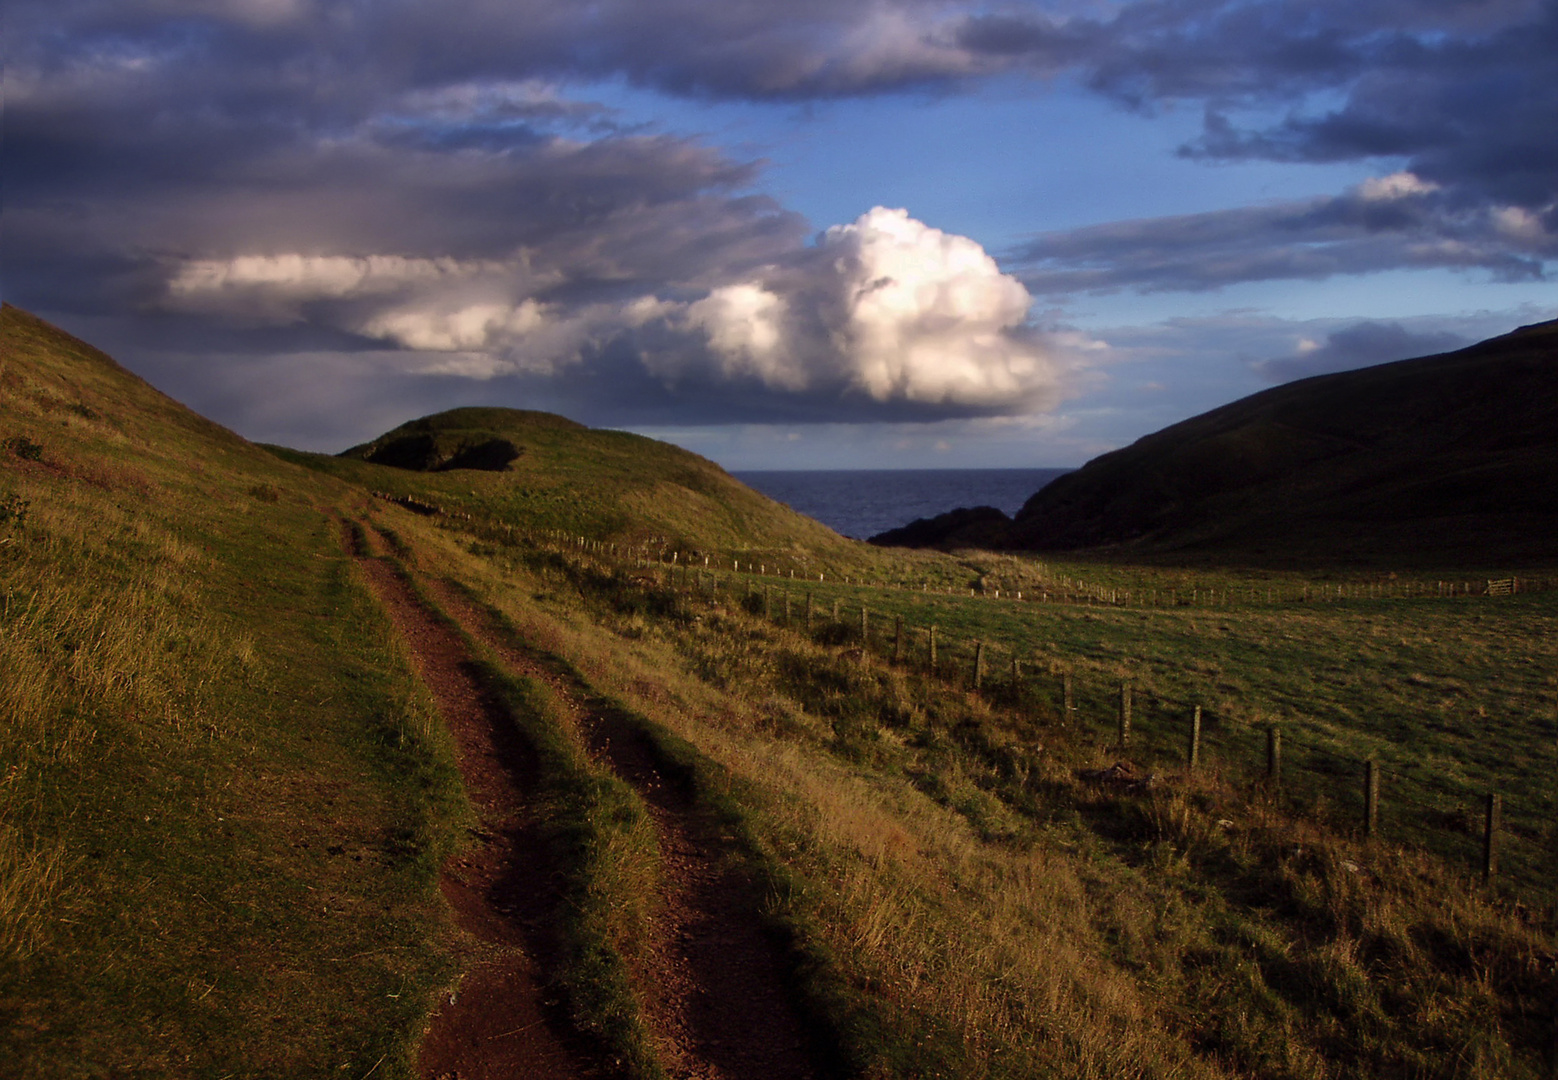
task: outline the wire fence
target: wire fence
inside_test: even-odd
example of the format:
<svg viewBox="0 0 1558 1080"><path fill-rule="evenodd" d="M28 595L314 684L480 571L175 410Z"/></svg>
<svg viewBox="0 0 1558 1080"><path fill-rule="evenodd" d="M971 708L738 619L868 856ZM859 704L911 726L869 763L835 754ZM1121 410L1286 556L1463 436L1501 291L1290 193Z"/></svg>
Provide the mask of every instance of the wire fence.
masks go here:
<svg viewBox="0 0 1558 1080"><path fill-rule="evenodd" d="M595 562L608 574L631 568L654 586L674 589L692 597L743 604L749 612L825 642L852 647L1017 709L1045 711L1132 762L1172 772L1213 771L1338 831L1421 848L1523 897L1550 904L1558 894L1558 801L1554 788L1472 791L1431 762L1415 762L1410 754L1396 753L1389 763L1350 754L1311 738L1302 721L1271 725L1142 686L1001 642L951 634L932 623L915 624L900 613L874 612L868 604L816 588L830 584L822 573L802 576L779 564L731 559L652 544L618 545L551 530L540 534L494 525L500 539L523 540ZM1118 599L1102 589L1066 588L1045 596L1006 599L1046 603L1114 603ZM1487 583L1481 594L1504 595L1553 587L1545 580L1514 578ZM1442 582L1432 596L1472 596L1473 582ZM1192 590L1190 603L1229 603L1217 590ZM895 588L884 583L845 579L830 583L854 589ZM1401 596L1426 595L1426 583L1401 583ZM1317 600L1319 594L1289 589L1290 598ZM1185 602L1171 589L1170 603Z"/></svg>

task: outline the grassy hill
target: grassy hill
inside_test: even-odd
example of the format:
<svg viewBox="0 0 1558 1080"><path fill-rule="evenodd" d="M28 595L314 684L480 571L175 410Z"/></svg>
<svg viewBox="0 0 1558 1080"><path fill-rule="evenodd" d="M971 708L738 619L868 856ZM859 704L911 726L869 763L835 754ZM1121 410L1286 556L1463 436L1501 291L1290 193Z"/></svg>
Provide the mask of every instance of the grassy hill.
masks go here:
<svg viewBox="0 0 1558 1080"><path fill-rule="evenodd" d="M785 554L791 561L840 566L858 557L859 547L814 520L794 512L741 484L712 462L676 446L626 432L590 429L556 415L504 408L461 408L414 420L335 458L280 450L284 457L368 488L527 530L559 529L599 541L689 551Z"/></svg>
<svg viewBox="0 0 1558 1080"><path fill-rule="evenodd" d="M363 1075L378 1059L408 1056L430 997L453 974L452 929L435 889L438 864L457 839L464 803L444 736L401 645L343 553L335 517L360 498L344 485L285 463L172 401L96 350L9 306L0 311L0 790L0 1049L10 1076Z"/></svg>
<svg viewBox="0 0 1558 1080"><path fill-rule="evenodd" d="M742 1063L760 1040L700 1040L698 1016L666 1002L711 1000L728 1020L764 1016L709 966L759 953L818 1053L815 1074L840 1077L1539 1078L1554 1047L1553 810L1548 790L1558 697L1551 676L1558 592L1444 598L1426 581L1301 576L886 550L845 541L736 485L706 461L648 441L509 410L459 410L411 424L341 458L258 448L185 410L89 347L9 307L0 320L0 1057L19 1076L416 1076L423 1035L493 952L456 925L450 907L471 901L470 866L501 846L475 809L492 774L460 772L442 704L463 694L508 717L541 859L504 865L504 907L555 888L563 895L555 949L536 952L549 1028L572 1032L596 1076L783 1075ZM1509 795L1505 875L1486 888L1470 880L1472 835L1453 812L1496 784ZM1278 718L1287 732L1291 790L1251 781L1242 756ZM1358 834L1353 756L1385 765L1384 839ZM1194 775L1178 759L1187 703L1206 704L1207 757ZM1457 827L1447 853L1425 852L1409 832L1423 802ZM1135 740L1116 745L1111 709L1123 678L1138 687ZM653 539L712 558L676 568L620 549ZM530 1020L443 1035L478 1047L523 1039ZM1127 788L1088 774L1117 760L1156 782ZM423 676L432 638L466 689ZM733 949L704 916L762 928ZM1304 786L1296 767L1319 764L1326 784ZM428 636L390 617L417 608ZM399 608L386 608L383 580L401 581Z"/></svg>
<svg viewBox="0 0 1558 1080"><path fill-rule="evenodd" d="M1558 521L1558 322L1530 326L1457 352L1306 379L1265 391L1159 431L1062 477L1035 495L1019 512L1005 542L1014 547L1053 550L1112 546L1124 553L1219 553L1249 559L1359 559L1451 564L1464 561L1528 565L1553 561L1552 536Z"/></svg>

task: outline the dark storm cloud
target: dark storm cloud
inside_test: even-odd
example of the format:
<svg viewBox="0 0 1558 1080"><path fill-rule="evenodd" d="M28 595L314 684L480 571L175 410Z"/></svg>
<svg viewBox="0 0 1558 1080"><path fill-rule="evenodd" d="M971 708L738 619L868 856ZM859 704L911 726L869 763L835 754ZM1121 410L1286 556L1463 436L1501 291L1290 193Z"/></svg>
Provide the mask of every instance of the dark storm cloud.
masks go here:
<svg viewBox="0 0 1558 1080"><path fill-rule="evenodd" d="M1244 280L1306 278L1420 267L1482 268L1500 279L1539 277L1558 247L1558 66L1558 4L1548 0L1266 0L1169 0L1123 6L1110 20L1061 24L1035 17L969 21L961 38L968 46L1015 62L1028 55L1039 70L1049 71L1066 47L1082 80L1131 108L1151 112L1172 103L1201 102L1206 112L1204 131L1182 154L1208 160L1258 159L1293 162L1378 161L1436 188L1433 199L1363 207L1354 196L1102 227L1040 238L1018 256L1034 265L1024 279L1041 291L1082 287L1206 288Z"/></svg>
<svg viewBox="0 0 1558 1080"><path fill-rule="evenodd" d="M168 58L199 66L213 58L240 59L254 78L228 81L239 95L263 100L271 89L295 83L329 87L333 101L317 100L326 113L350 98L368 101L408 87L439 87L477 79L621 77L672 93L734 98L803 100L929 86L987 73L999 66L955 40L965 13L960 5L924 0L797 0L780 6L758 0L605 0L589 4L559 4L544 0L446 0L440 3L357 4L308 0L154 0L34 2L13 0L18 58L47 62Z"/></svg>
<svg viewBox="0 0 1558 1080"><path fill-rule="evenodd" d="M1450 351L1469 343L1464 337L1449 331L1414 332L1396 322L1363 321L1328 333L1323 343L1306 340L1294 355L1257 363L1255 369L1273 382L1286 382L1302 378Z"/></svg>
<svg viewBox="0 0 1558 1080"><path fill-rule="evenodd" d="M967 51L931 35L939 8L910 5L801 5L777 17L769 7L690 4L572 6L470 3L365 7L294 0L160 0L154 3L22 5L8 88L8 259L28 271L7 281L11 300L99 327L105 344L126 343L143 368L167 372L236 423L257 371L273 365L282 391L313 371L322 386L350 387L339 372L377 370L403 393L448 400L447 385L484 383L483 392L545 397L601 419L888 418L1000 414L1055 400L1060 370L1027 320L1028 295L973 243L891 213L830 232L824 245L808 247L805 222L755 189L761 163L735 159L696 140L622 127L610 110L562 92L547 76L613 73L693 92L786 97L868 92L968 74ZM889 310L860 288L863 274L901 295ZM205 367L190 358L216 346L224 359ZM257 404L250 419L273 427Z"/></svg>
<svg viewBox="0 0 1558 1080"><path fill-rule="evenodd" d="M1395 157L1420 177L1449 187L1467 200L1495 202L1548 211L1558 191L1558 151L1549 135L1558 125L1558 85L1553 60L1558 47L1558 5L1545 2L1515 5L1467 4L1422 5L1415 21L1410 10L1398 12L1405 23L1391 22L1365 4L1359 10L1375 20L1352 31L1335 64L1292 70L1289 91L1298 105L1275 122L1235 122L1238 105L1269 94L1258 85L1259 75L1269 74L1275 86L1285 86L1284 73L1272 65L1240 64L1242 75L1228 101L1188 80L1171 80L1157 90L1161 96L1196 96L1212 103L1206 134L1185 152L1218 159L1254 158L1316 162ZM1311 107L1303 95L1309 90L1344 91L1340 105Z"/></svg>
<svg viewBox="0 0 1558 1080"><path fill-rule="evenodd" d="M1545 261L1558 257L1558 236L1544 229L1538 217L1517 207L1469 205L1452 193L1405 172L1372 180L1342 195L1188 215L1114 223L1039 236L1008 254L1020 277L1035 293L1050 294L1129 287L1147 291L1211 289L1240 282L1282 279L1316 279L1405 268L1478 269L1506 281L1542 279Z"/></svg>
<svg viewBox="0 0 1558 1080"><path fill-rule="evenodd" d="M1554 3L1438 0L1167 0L1149 3L960 3L955 0L603 0L594 4L484 0L381 4L293 0L12 0L6 4L5 297L125 343L142 362L223 403L223 418L242 425L246 387L308 383L342 394L375 371L407 401L449 402L466 386L568 404L604 419L899 419L1022 411L1055 401L1067 362L1063 337L1039 335L1023 318L1025 295L972 245L911 220L863 219L808 248L809 225L758 190L762 167L689 138L633 128L571 87L605 78L702 98L789 101L962 88L1001 71L1075 78L1135 110L1192 100L1207 108L1205 134L1186 153L1211 158L1402 159L1415 175L1394 190L1045 235L1015 255L1032 288L1207 288L1242 280L1354 273L1404 266L1478 267L1505 278L1537 277L1553 252L1558 97ZM895 314L872 306L874 283L919 281L926 297ZM978 266L973 289L953 288L954 248ZM226 358L201 365L218 341Z"/></svg>

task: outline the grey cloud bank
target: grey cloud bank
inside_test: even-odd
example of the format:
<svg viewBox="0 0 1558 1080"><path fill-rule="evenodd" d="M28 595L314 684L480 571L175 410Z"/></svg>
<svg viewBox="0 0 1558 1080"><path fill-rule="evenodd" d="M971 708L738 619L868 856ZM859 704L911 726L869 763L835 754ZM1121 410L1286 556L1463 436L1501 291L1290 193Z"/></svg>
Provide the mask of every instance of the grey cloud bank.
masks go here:
<svg viewBox="0 0 1558 1080"><path fill-rule="evenodd" d="M1043 415L1091 386L1087 372L1112 355L1096 337L1030 315L1031 301L1098 290L1203 291L1248 281L1322 278L1406 268L1469 269L1502 280L1543 280L1558 249L1558 78L1558 3L1172 0L1160 3L692 2L356 4L323 0L11 0L6 9L4 296L91 336L246 433L319 445L356 439L339 418L355 410L358 425L476 399L558 408L595 424L913 423ZM1189 101L1205 112L1202 134L1182 152L1208 160L1379 160L1381 178L1334 196L1046 233L995 260L976 241L867 200L853 223L809 222L763 191L763 163L693 137L637 128L588 93L590 81L615 79L690 99L790 103L918 93L970 93L997 75L1070 80L1142 113ZM1337 335L1291 363L1342 362L1416 340Z"/></svg>
<svg viewBox="0 0 1558 1080"><path fill-rule="evenodd" d="M1273 381L1282 382L1403 359L1432 355L1457 349L1471 343L1458 334L1445 330L1414 332L1396 322L1385 323L1366 321L1328 333L1322 343L1310 338L1302 338L1294 355L1257 363L1256 370Z"/></svg>

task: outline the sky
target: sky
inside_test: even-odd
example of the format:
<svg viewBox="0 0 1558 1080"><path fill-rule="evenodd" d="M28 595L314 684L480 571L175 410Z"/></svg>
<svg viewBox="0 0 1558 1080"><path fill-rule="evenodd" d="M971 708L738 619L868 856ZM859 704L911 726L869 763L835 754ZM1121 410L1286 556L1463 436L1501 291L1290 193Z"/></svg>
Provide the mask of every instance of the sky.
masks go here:
<svg viewBox="0 0 1558 1080"><path fill-rule="evenodd" d="M733 469L1069 467L1191 415L1291 379L1456 348L1558 314L1558 0L587 0L7 0L0 12L4 110L0 125L0 296L96 344L171 395L251 439L334 453L431 411L475 403L540 409L673 441Z"/></svg>

